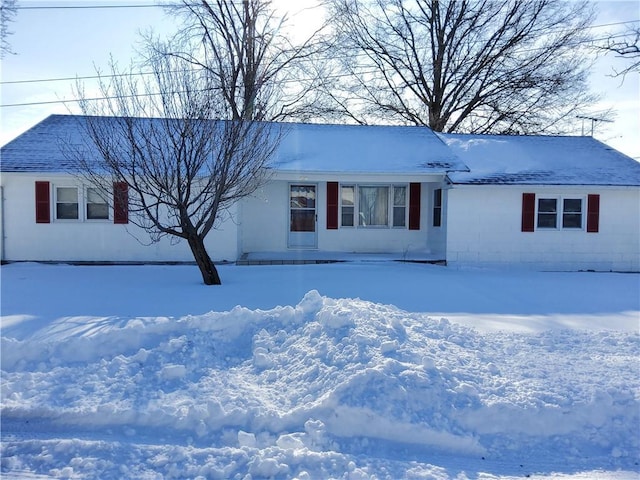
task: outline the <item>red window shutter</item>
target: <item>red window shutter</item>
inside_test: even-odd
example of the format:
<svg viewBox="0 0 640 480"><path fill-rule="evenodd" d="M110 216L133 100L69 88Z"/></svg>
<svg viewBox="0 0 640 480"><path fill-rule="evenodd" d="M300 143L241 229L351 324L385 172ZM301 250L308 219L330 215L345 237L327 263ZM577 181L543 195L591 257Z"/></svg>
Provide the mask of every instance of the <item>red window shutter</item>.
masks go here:
<svg viewBox="0 0 640 480"><path fill-rule="evenodd" d="M410 183L409 188L409 230L420 230L420 214L421 192L421 183Z"/></svg>
<svg viewBox="0 0 640 480"><path fill-rule="evenodd" d="M338 198L339 200L338 193L339 191L338 186L338 182L327 182L327 196L326 229L338 229L338 209L339 205Z"/></svg>
<svg viewBox="0 0 640 480"><path fill-rule="evenodd" d="M35 211L36 223L50 223L50 183L47 181L35 181Z"/></svg>
<svg viewBox="0 0 640 480"><path fill-rule="evenodd" d="M523 193L522 198L522 211L521 232L534 232L535 220L535 193Z"/></svg>
<svg viewBox="0 0 640 480"><path fill-rule="evenodd" d="M114 216L113 218L114 224L128 224L128 186L126 182L114 182L113 186L114 190Z"/></svg>
<svg viewBox="0 0 640 480"><path fill-rule="evenodd" d="M600 194L588 194L587 205L587 232L592 233L597 233L599 230L599 218Z"/></svg>

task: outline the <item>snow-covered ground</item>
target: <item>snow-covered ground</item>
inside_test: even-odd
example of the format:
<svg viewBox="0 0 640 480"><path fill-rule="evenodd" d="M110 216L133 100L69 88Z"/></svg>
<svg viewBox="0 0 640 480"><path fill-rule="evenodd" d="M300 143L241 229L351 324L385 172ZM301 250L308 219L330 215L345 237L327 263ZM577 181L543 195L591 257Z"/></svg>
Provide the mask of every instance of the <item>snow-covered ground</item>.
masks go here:
<svg viewBox="0 0 640 480"><path fill-rule="evenodd" d="M621 480L640 478L640 276L636 274L455 270L440 266L386 262L321 265L252 267L220 266L223 287L204 287L194 266L85 266L13 264L0 267L2 295L2 419L1 478L235 478L458 479L556 478Z"/></svg>

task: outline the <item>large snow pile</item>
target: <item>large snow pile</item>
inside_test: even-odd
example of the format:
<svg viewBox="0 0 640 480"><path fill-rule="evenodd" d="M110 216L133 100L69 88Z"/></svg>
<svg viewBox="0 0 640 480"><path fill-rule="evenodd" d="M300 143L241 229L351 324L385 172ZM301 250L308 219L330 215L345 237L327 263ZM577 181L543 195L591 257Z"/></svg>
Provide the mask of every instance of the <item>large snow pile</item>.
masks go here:
<svg viewBox="0 0 640 480"><path fill-rule="evenodd" d="M66 318L25 339L2 338L2 473L7 478L46 476L70 478L192 478L247 479L270 478L420 479L524 477L557 472L595 479L603 468L611 478L638 478L640 450L639 334L631 331L554 330L534 333L482 332L422 313L409 313L396 307L354 299L326 298L313 289L296 305L256 311L243 308L177 318Z"/></svg>

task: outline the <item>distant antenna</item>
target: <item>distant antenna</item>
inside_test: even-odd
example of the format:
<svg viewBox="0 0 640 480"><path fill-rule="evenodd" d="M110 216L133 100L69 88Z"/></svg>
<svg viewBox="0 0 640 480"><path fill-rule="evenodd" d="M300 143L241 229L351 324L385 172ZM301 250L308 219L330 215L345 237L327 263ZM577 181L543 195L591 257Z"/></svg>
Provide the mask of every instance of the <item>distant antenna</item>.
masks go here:
<svg viewBox="0 0 640 480"><path fill-rule="evenodd" d="M582 125L582 136L584 136L584 120L590 120L591 122L591 137L593 137L595 123L600 121L612 123L614 121L601 118L577 115L576 118L579 118L583 120Z"/></svg>

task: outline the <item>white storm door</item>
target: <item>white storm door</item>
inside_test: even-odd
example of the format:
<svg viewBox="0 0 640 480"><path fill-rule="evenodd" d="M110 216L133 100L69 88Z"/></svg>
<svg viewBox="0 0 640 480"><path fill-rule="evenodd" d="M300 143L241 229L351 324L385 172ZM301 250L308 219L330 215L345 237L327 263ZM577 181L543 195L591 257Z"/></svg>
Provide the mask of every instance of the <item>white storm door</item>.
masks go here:
<svg viewBox="0 0 640 480"><path fill-rule="evenodd" d="M317 244L317 225L316 202L316 193L317 189L316 185L302 184L291 184L289 191L289 221L288 248L316 248Z"/></svg>

